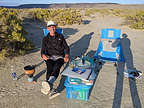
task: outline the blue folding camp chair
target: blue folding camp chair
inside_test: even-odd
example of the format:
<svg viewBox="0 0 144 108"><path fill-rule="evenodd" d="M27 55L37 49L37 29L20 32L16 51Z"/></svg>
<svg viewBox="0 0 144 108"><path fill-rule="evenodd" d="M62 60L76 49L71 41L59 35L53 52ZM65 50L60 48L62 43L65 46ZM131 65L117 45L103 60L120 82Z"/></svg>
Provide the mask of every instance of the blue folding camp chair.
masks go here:
<svg viewBox="0 0 144 108"><path fill-rule="evenodd" d="M101 32L101 38L96 54L95 53L94 58L98 60L100 62L113 62L118 63L116 62L120 61L124 62L125 60L123 55L120 41L121 29L108 28L106 29L102 29Z"/></svg>
<svg viewBox="0 0 144 108"><path fill-rule="evenodd" d="M57 33L62 34L63 34L63 29L61 28L57 28L56 31ZM43 29L44 36L48 36L47 35L49 32L49 30L47 29Z"/></svg>

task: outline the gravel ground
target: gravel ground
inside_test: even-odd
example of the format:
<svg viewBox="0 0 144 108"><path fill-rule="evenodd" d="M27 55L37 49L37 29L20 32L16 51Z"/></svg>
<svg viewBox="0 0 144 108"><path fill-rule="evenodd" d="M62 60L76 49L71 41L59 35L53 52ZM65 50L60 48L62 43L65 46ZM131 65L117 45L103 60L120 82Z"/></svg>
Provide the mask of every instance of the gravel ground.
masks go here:
<svg viewBox="0 0 144 108"><path fill-rule="evenodd" d="M40 92L41 84L42 81L45 80L46 65L43 63L37 67L34 76L37 81L36 83L29 83L27 80L27 76L22 76L19 80L15 81L12 80L10 68L12 64L18 76L24 72L23 67L27 65L32 65L39 64L43 61L40 56L41 41L43 36L42 32L42 28L44 28L44 25L39 23L30 23L23 25L28 33L27 37L31 39L34 44L36 45L36 49L25 55L16 57L11 60L6 60L4 64L0 66L0 108L143 108L144 106L144 78L139 79L135 81L128 79L124 77L122 72L125 68L125 64L121 63L118 65L118 69L111 64L105 64L101 67L100 72L97 72L97 76L92 90L88 101L74 100L66 98L66 90L63 85L63 77L59 76L54 86L56 87L59 86L59 81L60 83L61 95L55 98L50 100L48 96L45 95ZM85 19L85 24L79 25L69 25L63 27L65 37L71 49L71 57L78 55L95 52L98 46L100 38L100 32L102 28L122 28L122 33L126 33L128 36L127 40L129 40L130 44L127 43L123 44L129 48L126 50L125 55L129 57L130 62L133 62L135 68L141 71L144 71L144 61L143 63L144 57L144 47L143 43L144 41L143 34L144 36L144 31L137 30L131 29L126 26L122 26L123 20L122 18L114 16L104 16L96 15ZM128 56L128 49L130 52L131 56ZM119 74L116 74L118 70Z"/></svg>

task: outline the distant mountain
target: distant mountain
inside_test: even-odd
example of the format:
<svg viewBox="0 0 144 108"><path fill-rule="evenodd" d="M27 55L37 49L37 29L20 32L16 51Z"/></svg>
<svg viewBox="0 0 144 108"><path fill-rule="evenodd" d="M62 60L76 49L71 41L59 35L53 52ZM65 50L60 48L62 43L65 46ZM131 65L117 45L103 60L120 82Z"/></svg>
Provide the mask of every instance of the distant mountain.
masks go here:
<svg viewBox="0 0 144 108"><path fill-rule="evenodd" d="M0 7L11 8L89 8L97 6L108 5L119 5L116 3L62 3L60 4L25 4L17 6L0 6Z"/></svg>
<svg viewBox="0 0 144 108"><path fill-rule="evenodd" d="M29 8L96 8L100 9L105 8L112 8L110 9L115 8L120 8L129 9L133 9L137 8L140 9L144 9L144 4L129 4L125 5L114 3L62 3L60 4L25 4L17 6L0 6L0 7L11 8L16 8L20 9Z"/></svg>

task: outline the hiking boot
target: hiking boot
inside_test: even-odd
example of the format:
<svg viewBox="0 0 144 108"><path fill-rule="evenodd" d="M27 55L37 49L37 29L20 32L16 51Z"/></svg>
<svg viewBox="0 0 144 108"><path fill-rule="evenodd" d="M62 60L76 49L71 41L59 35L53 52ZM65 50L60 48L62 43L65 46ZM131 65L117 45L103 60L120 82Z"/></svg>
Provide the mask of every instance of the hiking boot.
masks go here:
<svg viewBox="0 0 144 108"><path fill-rule="evenodd" d="M42 81L42 85L41 92L46 95L49 93L50 93L50 88L51 90L50 84L48 82L44 81L43 83Z"/></svg>

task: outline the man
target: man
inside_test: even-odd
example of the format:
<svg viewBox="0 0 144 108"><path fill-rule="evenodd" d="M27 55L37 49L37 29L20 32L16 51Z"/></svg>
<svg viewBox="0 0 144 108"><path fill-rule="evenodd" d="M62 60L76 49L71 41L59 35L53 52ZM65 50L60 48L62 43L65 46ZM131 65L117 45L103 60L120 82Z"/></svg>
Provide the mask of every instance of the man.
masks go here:
<svg viewBox="0 0 144 108"><path fill-rule="evenodd" d="M48 21L47 26L47 28L49 32L47 36L43 38L42 45L41 53L41 57L45 60L47 68L46 79L46 81L41 83L43 88L41 90L42 93L46 94L50 93L50 92L52 89L54 81L56 80L59 74L60 70L60 69L64 63L64 62L68 62L69 60L69 47L66 42L63 35L62 34L58 34L56 31L56 25L54 21Z"/></svg>

